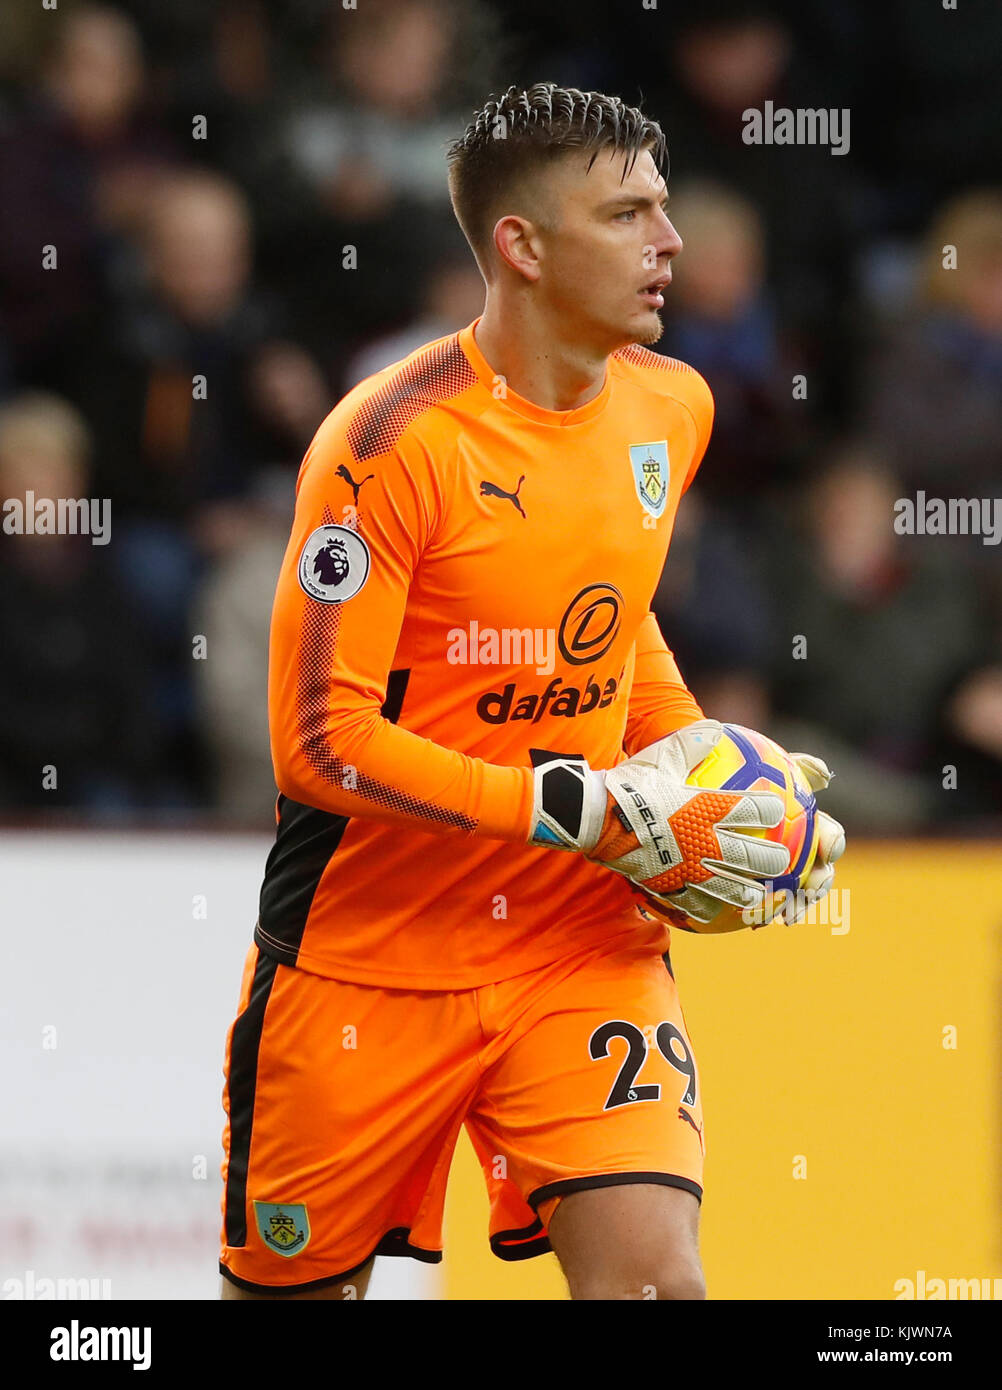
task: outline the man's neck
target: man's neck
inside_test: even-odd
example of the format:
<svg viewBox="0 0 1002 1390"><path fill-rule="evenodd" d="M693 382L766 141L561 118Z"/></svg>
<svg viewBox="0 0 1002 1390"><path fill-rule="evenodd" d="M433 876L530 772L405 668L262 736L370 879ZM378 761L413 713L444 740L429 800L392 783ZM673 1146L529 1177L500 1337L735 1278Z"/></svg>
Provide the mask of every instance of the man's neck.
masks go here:
<svg viewBox="0 0 1002 1390"><path fill-rule="evenodd" d="M600 394L605 383L607 354L562 338L549 324L540 322L537 316L516 303L503 308L488 296L487 305L475 331L476 343L487 362L513 392L541 408L554 411L569 411L581 407Z"/></svg>

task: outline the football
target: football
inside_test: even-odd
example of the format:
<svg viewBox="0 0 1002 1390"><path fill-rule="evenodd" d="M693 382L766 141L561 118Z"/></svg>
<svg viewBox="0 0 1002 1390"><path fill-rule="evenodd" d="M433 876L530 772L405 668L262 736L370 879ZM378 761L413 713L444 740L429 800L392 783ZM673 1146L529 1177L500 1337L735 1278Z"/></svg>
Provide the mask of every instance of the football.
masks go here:
<svg viewBox="0 0 1002 1390"><path fill-rule="evenodd" d="M642 910L680 929L703 934L717 934L766 925L803 886L814 862L818 844L817 809L815 795L802 771L784 749L763 734L738 725L723 724L724 734L709 755L694 768L685 781L690 786L723 791L775 791L784 801L784 817L775 828L754 833L786 846L790 852L789 868L782 876L766 881L768 892L760 908L745 910L724 906L710 922L699 922L636 887Z"/></svg>

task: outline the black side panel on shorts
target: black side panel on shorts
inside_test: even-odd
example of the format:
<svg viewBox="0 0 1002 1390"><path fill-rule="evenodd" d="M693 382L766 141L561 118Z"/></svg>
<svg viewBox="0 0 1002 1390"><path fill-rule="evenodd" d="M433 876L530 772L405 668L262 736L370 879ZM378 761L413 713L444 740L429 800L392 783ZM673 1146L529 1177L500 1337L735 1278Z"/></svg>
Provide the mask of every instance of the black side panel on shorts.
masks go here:
<svg viewBox="0 0 1002 1390"><path fill-rule="evenodd" d="M278 964L274 959L259 953L247 1006L237 1019L233 1027L227 1085L229 1109L230 1136L225 1205L225 1225L227 1246L244 1247L247 1241L246 1194L259 1050L265 1014Z"/></svg>
<svg viewBox="0 0 1002 1390"><path fill-rule="evenodd" d="M276 840L268 856L260 897L258 932L255 939L260 948L285 964L295 966L312 903L322 877L337 849L350 822L350 818L314 808L279 795L278 802L279 817ZM410 674L408 669L390 671L381 715L390 722L396 724L401 710Z"/></svg>

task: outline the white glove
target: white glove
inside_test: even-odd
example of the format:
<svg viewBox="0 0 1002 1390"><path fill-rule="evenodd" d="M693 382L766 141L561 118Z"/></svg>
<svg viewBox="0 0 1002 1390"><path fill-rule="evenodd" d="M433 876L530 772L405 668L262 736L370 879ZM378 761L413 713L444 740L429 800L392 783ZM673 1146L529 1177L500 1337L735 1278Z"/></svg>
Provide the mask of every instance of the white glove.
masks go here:
<svg viewBox="0 0 1002 1390"><path fill-rule="evenodd" d="M535 770L534 829L529 843L578 851L625 876L645 890L700 921L709 922L727 905L740 909L760 907L767 890L762 880L780 876L789 866L788 848L743 832L770 829L779 824L784 810L782 799L772 792L727 792L686 786L685 777L710 753L723 734L721 722L707 719L691 723L606 772L592 770L583 759L558 758L540 763Z"/></svg>
<svg viewBox="0 0 1002 1390"><path fill-rule="evenodd" d="M833 885L835 871L834 864L845 851L846 843L844 828L839 822L819 809L816 813L818 833L818 847L813 865L803 886L796 895L795 901L787 904L774 920L790 925L801 921L811 905L826 896ZM814 792L823 791L829 784L833 775L822 759L807 754L791 753L791 758L798 764Z"/></svg>

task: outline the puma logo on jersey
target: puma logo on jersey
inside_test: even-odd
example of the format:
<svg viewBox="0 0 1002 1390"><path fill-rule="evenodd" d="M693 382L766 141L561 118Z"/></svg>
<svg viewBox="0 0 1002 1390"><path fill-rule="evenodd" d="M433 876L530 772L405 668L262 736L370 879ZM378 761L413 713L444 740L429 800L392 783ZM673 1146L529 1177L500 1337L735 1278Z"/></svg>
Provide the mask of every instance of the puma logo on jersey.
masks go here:
<svg viewBox="0 0 1002 1390"><path fill-rule="evenodd" d="M344 479L352 487L354 504L357 509L358 506L360 490L364 483L372 479L375 475L371 474L356 483L346 465L341 463L336 471L336 475Z"/></svg>
<svg viewBox="0 0 1002 1390"><path fill-rule="evenodd" d="M514 493L503 490L496 484L483 479L480 484L480 493L481 497L494 496L510 500L521 515L527 519L518 497L520 488L525 479L525 475L521 475Z"/></svg>
<svg viewBox="0 0 1002 1390"><path fill-rule="evenodd" d="M689 1124L698 1134L702 1144L702 1126L697 1125L690 1114L680 1105L678 1108L678 1116Z"/></svg>

